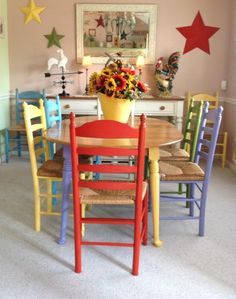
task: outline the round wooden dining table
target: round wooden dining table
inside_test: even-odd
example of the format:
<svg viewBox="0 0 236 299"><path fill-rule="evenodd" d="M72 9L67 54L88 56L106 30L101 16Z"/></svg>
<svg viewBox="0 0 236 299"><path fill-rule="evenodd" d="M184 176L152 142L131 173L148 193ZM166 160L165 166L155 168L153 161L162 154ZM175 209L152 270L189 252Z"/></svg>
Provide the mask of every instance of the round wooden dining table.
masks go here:
<svg viewBox="0 0 236 299"><path fill-rule="evenodd" d="M160 180L158 163L159 157L159 147L176 143L182 140L183 136L181 132L172 124L167 121L155 118L147 117L146 120L146 143L145 147L149 158L150 180L150 186L152 205L153 235L153 244L159 248L162 244L159 235L159 184ZM65 243L66 238L67 214L68 207L71 177L71 163L70 152L69 119L65 119L59 124L49 129L45 137L49 141L59 144L63 144L64 169L63 170L63 189L62 210L63 210L61 222L61 228L59 242L61 244ZM93 141L83 138L78 140L81 147L83 145L88 146L102 146L102 141L98 138L92 142ZM80 116L75 119L78 126L97 119L97 116ZM133 126L138 127L141 117L135 116L132 122ZM128 146L133 145L130 142ZM121 144L121 147L126 146Z"/></svg>

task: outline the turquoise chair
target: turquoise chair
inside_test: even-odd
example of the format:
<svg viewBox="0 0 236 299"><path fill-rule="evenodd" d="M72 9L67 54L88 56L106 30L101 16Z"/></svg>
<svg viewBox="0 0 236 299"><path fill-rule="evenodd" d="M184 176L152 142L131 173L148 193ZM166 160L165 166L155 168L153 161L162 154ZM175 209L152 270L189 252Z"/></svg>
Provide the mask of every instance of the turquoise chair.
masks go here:
<svg viewBox="0 0 236 299"><path fill-rule="evenodd" d="M25 150L28 149L26 137L26 131L24 122L23 111L23 102L27 102L27 104L32 105L36 105L38 108L38 100L45 98L44 92L42 93L38 91L28 91L20 92L16 88L16 94L15 99L16 97L15 108L15 119L9 127L5 129L5 144L6 162L8 163L10 159L10 152L16 151L19 157L21 157L23 149Z"/></svg>
<svg viewBox="0 0 236 299"><path fill-rule="evenodd" d="M48 100L45 96L44 101L45 113L47 128L48 129L59 123L60 124L62 120L61 108L60 104L60 100L59 96L56 96L55 100ZM63 151L61 150L60 149L57 153L55 150L55 145L53 142L49 142L49 153L50 159L63 159ZM52 182L52 193L56 195L57 189L57 182ZM54 207L57 203L57 199L53 197L52 202L52 203Z"/></svg>
<svg viewBox="0 0 236 299"><path fill-rule="evenodd" d="M45 96L44 101L45 111L47 127L48 129L59 123L61 123L62 119L61 108L60 104L60 100L59 96L56 96L55 100L48 100ZM50 157L52 160L55 154L55 148L54 143L50 142L49 145L49 149Z"/></svg>

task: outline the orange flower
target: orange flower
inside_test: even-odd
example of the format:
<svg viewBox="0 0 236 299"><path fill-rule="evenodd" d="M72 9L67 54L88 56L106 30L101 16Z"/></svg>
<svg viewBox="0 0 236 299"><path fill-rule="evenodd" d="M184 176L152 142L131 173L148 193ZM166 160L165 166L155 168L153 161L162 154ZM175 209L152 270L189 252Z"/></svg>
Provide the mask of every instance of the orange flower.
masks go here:
<svg viewBox="0 0 236 299"><path fill-rule="evenodd" d="M117 74L116 74L111 78L113 78L116 84L116 91L124 90L126 86L126 81L121 75Z"/></svg>

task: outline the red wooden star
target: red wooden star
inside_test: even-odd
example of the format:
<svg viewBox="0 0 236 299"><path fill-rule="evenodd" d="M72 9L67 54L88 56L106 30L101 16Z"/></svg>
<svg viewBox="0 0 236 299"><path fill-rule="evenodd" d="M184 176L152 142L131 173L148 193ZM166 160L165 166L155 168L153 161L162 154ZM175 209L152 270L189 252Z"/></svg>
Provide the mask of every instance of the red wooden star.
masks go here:
<svg viewBox="0 0 236 299"><path fill-rule="evenodd" d="M102 16L101 14L99 19L96 19L97 23L97 27L101 26L104 27L106 27L104 25L104 21Z"/></svg>
<svg viewBox="0 0 236 299"><path fill-rule="evenodd" d="M183 53L184 54L196 48L198 48L207 53L210 54L209 42L209 38L217 32L220 28L216 27L206 26L205 25L201 16L200 11L199 11L193 21L192 25L190 26L180 27L176 28L186 39L186 41Z"/></svg>

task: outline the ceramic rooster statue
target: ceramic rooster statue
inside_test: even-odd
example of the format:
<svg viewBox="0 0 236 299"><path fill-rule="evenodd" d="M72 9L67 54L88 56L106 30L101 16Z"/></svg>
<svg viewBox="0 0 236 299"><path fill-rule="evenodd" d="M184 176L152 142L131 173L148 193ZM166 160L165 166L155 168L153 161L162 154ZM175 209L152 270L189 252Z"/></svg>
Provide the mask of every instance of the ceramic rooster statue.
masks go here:
<svg viewBox="0 0 236 299"><path fill-rule="evenodd" d="M157 87L159 91L161 96L167 96L171 94L173 86L172 82L178 70L178 65L180 56L180 52L175 52L170 55L168 62L165 61L163 57L158 58L155 69L155 74L157 85Z"/></svg>

